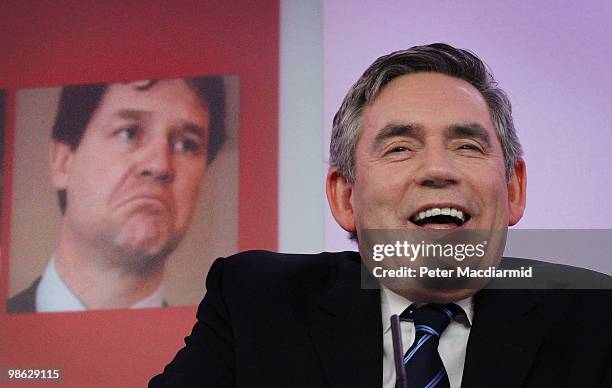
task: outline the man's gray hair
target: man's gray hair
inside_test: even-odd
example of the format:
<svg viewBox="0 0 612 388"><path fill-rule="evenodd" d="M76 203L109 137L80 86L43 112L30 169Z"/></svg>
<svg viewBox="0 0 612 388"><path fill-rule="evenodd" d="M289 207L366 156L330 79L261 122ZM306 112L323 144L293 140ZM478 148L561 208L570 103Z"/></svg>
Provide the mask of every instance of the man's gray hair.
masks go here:
<svg viewBox="0 0 612 388"><path fill-rule="evenodd" d="M361 120L364 108L373 102L385 86L394 79L403 75L426 72L440 73L467 81L479 91L485 99L503 151L504 157L506 179L510 178L513 168L522 156L522 149L513 123L511 103L503 90L499 88L489 68L475 55L468 50L457 49L442 42L423 46L416 46L406 50L397 51L379 58L370 66L348 92L334 118L330 147L330 165L338 170L339 174L345 177L352 184L355 180L355 150L361 134Z"/></svg>

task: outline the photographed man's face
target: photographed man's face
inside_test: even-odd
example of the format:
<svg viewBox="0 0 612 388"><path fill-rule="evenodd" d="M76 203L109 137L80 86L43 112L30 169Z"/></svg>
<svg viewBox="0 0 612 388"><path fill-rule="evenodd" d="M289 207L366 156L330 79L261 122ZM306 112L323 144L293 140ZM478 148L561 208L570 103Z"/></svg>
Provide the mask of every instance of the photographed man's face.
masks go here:
<svg viewBox="0 0 612 388"><path fill-rule="evenodd" d="M514 175L509 185L505 175L503 153L483 97L473 86L462 80L436 73L419 73L399 77L389 83L372 104L365 108L362 118L362 131L355 155L355 180L354 184L344 183L347 206L339 212L336 205L336 218L345 229L359 234L369 229L408 229L417 230L434 229L457 230L464 229L501 230L519 221L525 203L517 194L521 189L521 184ZM416 220L420 212L436 207L461 209L467 218L464 223L421 223ZM457 294L448 296L453 299L466 296Z"/></svg>
<svg viewBox="0 0 612 388"><path fill-rule="evenodd" d="M133 266L147 266L147 260L166 257L175 248L185 233L193 213L206 167L206 155L209 126L209 113L196 94L183 80L168 80L157 82L144 90L137 89L143 83L113 84L109 86L98 108L94 113L78 146L74 151L62 143L55 143L52 148L52 178L55 189L67 191L67 206L63 221L78 240L110 252L116 251L118 257L133 256Z"/></svg>

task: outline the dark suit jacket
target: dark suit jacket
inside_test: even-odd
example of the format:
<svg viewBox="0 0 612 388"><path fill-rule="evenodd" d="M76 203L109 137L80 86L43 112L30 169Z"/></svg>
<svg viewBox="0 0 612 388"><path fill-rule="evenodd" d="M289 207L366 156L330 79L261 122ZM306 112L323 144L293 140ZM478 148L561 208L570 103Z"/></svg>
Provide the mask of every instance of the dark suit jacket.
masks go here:
<svg viewBox="0 0 612 388"><path fill-rule="evenodd" d="M361 290L360 285L360 256L354 252L324 253L317 255L286 255L260 251L244 253L214 262L207 279L207 293L197 312L197 321L190 336L185 339L186 345L160 375L151 380L149 387L380 387L382 382L382 332L379 290ZM565 290L487 290L476 293L474 318L468 343L462 387L585 387L612 386L611 344L612 300L610 291Z"/></svg>
<svg viewBox="0 0 612 388"><path fill-rule="evenodd" d="M39 276L28 288L22 291L14 296L8 300L7 305L7 312L12 314L13 313L24 313L35 312L36 308L35 304L36 296L36 292L41 279Z"/></svg>

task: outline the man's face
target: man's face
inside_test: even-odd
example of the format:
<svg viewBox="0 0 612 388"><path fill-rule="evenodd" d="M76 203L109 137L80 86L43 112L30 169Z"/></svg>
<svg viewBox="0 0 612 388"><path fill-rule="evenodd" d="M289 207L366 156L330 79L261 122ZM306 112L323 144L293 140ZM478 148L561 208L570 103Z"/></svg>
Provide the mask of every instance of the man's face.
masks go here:
<svg viewBox="0 0 612 388"><path fill-rule="evenodd" d="M460 230L464 229L501 230L517 222L522 214L509 205L509 197L515 196L515 185L509 185L505 177L503 153L483 97L473 86L463 80L436 73L419 73L399 77L388 84L372 104L365 108L362 118L362 130L355 154L355 180L353 184L346 183L347 212L336 217L345 229L357 231L358 236L370 229L404 229L424 231L431 229ZM426 217L428 212L446 208L455 214L447 217ZM463 222L457 212L462 211ZM410 295L415 300L421 295ZM448 297L455 299L462 294Z"/></svg>
<svg viewBox="0 0 612 388"><path fill-rule="evenodd" d="M52 171L54 186L67 191L67 207L64 217L64 226L79 244L108 252L109 256L134 258L132 263L116 263L133 265L138 268L154 258L163 258L173 251L185 233L194 210L206 165L206 147L209 129L209 115L206 108L193 90L182 80L158 81L144 91L136 89L143 83L113 84L109 86L99 106L92 116L78 147L72 151L65 144L55 143L56 152L52 152Z"/></svg>

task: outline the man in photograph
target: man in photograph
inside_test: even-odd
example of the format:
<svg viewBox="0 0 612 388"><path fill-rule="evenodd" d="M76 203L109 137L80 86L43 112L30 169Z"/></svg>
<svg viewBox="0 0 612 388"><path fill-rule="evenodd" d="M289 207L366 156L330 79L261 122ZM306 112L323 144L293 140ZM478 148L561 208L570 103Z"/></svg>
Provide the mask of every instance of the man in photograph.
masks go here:
<svg viewBox="0 0 612 388"><path fill-rule="evenodd" d="M157 307L165 306L162 284L166 260L179 244L189 226L208 165L213 162L225 139L224 113L225 107L223 82L220 76L169 80L66 86L62 91L50 145L50 167L52 185L57 191L62 214L59 241L56 252L51 257L43 274L28 288L10 299L6 308L10 313L23 312L79 311L95 309Z"/></svg>
<svg viewBox="0 0 612 388"><path fill-rule="evenodd" d="M247 252L216 260L207 277L207 293L198 310L196 325L171 363L149 383L151 387L402 387L397 378L405 374L407 387L595 387L612 385L612 326L610 276L532 260L501 258L508 227L519 223L526 205L526 167L513 121L510 102L485 65L474 53L444 44L430 44L388 54L376 60L348 92L334 118L330 149L330 165L326 182L328 202L336 222L359 242L359 252L348 252L293 255L259 251ZM484 230L496 256L485 263L496 268L531 267L535 273L552 268L538 285L544 288L506 285L505 289L495 288L496 278L488 282L446 282L380 280L379 289L365 288L361 278L373 278L363 264L368 264L367 238L370 231L394 229L422 235ZM399 315L403 351L395 358L390 318ZM600 290L573 289L562 279L597 279Z"/></svg>

